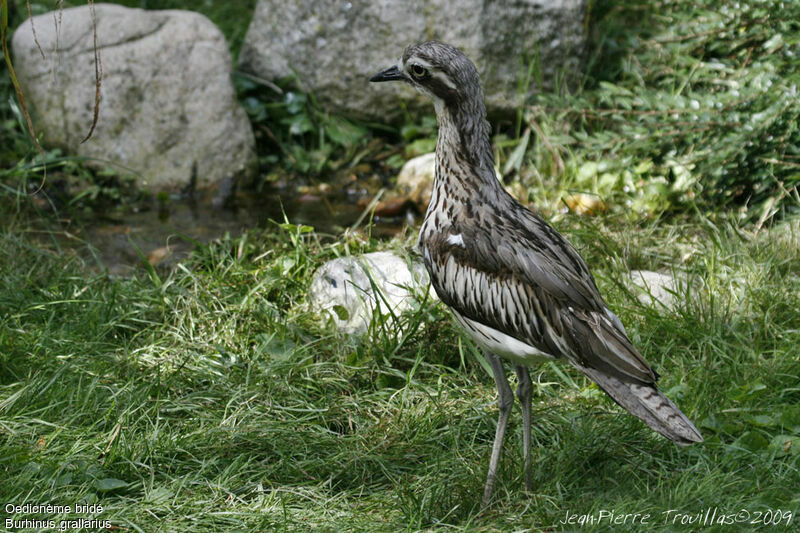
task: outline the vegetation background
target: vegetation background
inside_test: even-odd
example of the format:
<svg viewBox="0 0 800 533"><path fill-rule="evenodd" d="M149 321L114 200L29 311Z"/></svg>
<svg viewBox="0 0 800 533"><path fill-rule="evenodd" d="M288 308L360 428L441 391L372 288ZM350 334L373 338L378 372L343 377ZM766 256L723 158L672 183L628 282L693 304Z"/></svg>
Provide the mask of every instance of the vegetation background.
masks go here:
<svg viewBox="0 0 800 533"><path fill-rule="evenodd" d="M797 2L601 0L589 3L590 43L585 76L578 85L540 95L495 129L495 153L508 184L576 243L638 347L662 374L661 387L697 423L707 442L680 450L621 411L577 372L550 363L534 370L534 492L522 491L521 429L513 416L494 503L482 511L479 501L494 430L496 392L481 356L459 333L443 308L426 301L393 323L376 319L365 338L348 338L320 321L304 300L312 273L327 259L381 249L408 250L415 235L412 227L388 241L373 238L368 227L331 239L286 222L197 245L191 257L169 270L144 265L130 277L114 277L84 253L88 244L64 245L63 222L88 221L148 194L113 172L96 172L58 151L45 151L49 177L41 193L41 158L29 140L7 76L0 76L0 415L0 491L4 520L34 517L8 511L4 505L102 503L100 518L132 531L218 531L576 530L561 522L568 514L649 513L652 520L641 531L791 530L800 522L800 227L797 220L800 161L799 102L800 6ZM329 115L287 81L283 95L237 77L241 98L257 129L265 124L275 135L259 140L263 176L300 175L322 181L338 170L383 153L397 153L373 164L388 173L417 151L429 150L436 136L432 117L411 117L398 129L361 124ZM236 56L255 2L142 1L118 2L148 9L177 8L200 10L222 28ZM673 271L686 280L674 308L641 302L624 281L630 269ZM735 525L684 523L709 509L737 517ZM10 27L24 19L27 6L12 1ZM588 198L593 216L577 216L574 198ZM610 521L579 528L588 531L612 530ZM35 13L53 7L35 3Z"/></svg>

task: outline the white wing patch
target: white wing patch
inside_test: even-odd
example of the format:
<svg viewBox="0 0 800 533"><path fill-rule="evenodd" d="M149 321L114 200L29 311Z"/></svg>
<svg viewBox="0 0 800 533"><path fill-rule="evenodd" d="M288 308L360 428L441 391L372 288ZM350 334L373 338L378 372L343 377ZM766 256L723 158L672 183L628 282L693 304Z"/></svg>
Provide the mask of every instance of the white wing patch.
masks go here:
<svg viewBox="0 0 800 533"><path fill-rule="evenodd" d="M462 247L466 247L465 246L462 234L457 234L455 235L451 234L447 236L446 242L449 244Z"/></svg>

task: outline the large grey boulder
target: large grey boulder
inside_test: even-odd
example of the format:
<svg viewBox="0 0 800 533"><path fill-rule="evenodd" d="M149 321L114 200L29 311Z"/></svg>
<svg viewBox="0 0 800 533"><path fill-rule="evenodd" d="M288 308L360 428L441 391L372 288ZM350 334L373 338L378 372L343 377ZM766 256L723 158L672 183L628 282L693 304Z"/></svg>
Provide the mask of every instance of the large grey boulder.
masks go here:
<svg viewBox="0 0 800 533"><path fill-rule="evenodd" d="M224 37L215 25L202 15L186 11L148 11L107 4L96 4L97 47L101 56L104 75L98 124L91 139L80 145L92 122L95 74L92 21L89 5L33 17L34 29L45 55L43 59L35 43L30 20L22 24L13 35L14 65L33 114L37 130L44 135L44 145L63 148L68 153L118 164L139 174L147 184L157 188L177 187L189 183L193 165L197 167L197 186L209 186L254 174L256 163L254 136L246 114L236 100L231 78L232 62Z"/></svg>
<svg viewBox="0 0 800 533"><path fill-rule="evenodd" d="M347 333L358 334L366 332L372 320L377 318L376 313L389 322L413 306L415 302L430 296L435 298L435 293L429 285L427 272L421 263L410 263L405 259L390 252L375 252L356 257L343 257L327 262L315 272L309 292L309 301L313 308L333 320L337 328Z"/></svg>
<svg viewBox="0 0 800 533"><path fill-rule="evenodd" d="M274 80L296 74L300 83L330 111L367 119L384 120L399 116L403 111L398 99L411 108L422 106L423 99L404 84L383 84L379 87L366 82L371 75L397 61L407 45L435 38L460 47L477 64L490 113L505 112L515 109L519 102L519 80L525 78L528 66L537 61L542 74L543 88L532 82L528 88L529 93L552 87L556 77L563 74L568 78L577 74L585 39L584 17L586 0L535 0L509 1L485 0L416 0L408 2L389 0L353 0L342 2L259 0L240 55L240 69Z"/></svg>

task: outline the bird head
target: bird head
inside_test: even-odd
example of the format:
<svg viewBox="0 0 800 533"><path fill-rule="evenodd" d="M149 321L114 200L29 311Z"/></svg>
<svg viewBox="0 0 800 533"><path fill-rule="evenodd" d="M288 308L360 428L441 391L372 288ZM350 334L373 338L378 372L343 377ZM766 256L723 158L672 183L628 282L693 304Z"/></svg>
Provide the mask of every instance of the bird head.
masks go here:
<svg viewBox="0 0 800 533"><path fill-rule="evenodd" d="M370 82L404 81L426 96L430 97L439 109L439 104L450 107L472 96L482 100L478 71L475 66L463 52L454 46L436 41L429 41L407 47L400 62L370 77Z"/></svg>

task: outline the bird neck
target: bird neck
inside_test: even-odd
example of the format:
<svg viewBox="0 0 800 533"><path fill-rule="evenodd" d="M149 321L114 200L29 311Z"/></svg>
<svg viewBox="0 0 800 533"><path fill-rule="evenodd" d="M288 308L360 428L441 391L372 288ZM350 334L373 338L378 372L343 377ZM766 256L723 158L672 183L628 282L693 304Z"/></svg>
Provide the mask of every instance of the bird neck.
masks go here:
<svg viewBox="0 0 800 533"><path fill-rule="evenodd" d="M461 180L474 181L471 185L477 188L497 185L494 168L494 159L489 137L490 127L486 119L486 111L480 94L475 98L468 98L456 104L452 103L436 102L436 109L438 126L437 155L437 166L445 165L451 169L458 169L460 172L437 172L437 181L440 177L448 179L453 176L458 176Z"/></svg>
<svg viewBox="0 0 800 533"><path fill-rule="evenodd" d="M461 216L472 216L472 207L483 201L499 205L503 194L507 194L495 176L493 152L489 140L489 126L482 98L478 98L469 105L454 106L445 104L442 100L434 100L439 130L437 139L435 177L431 198L419 236L418 243L425 255L428 246L436 241L438 237ZM463 214L458 206L466 206Z"/></svg>

